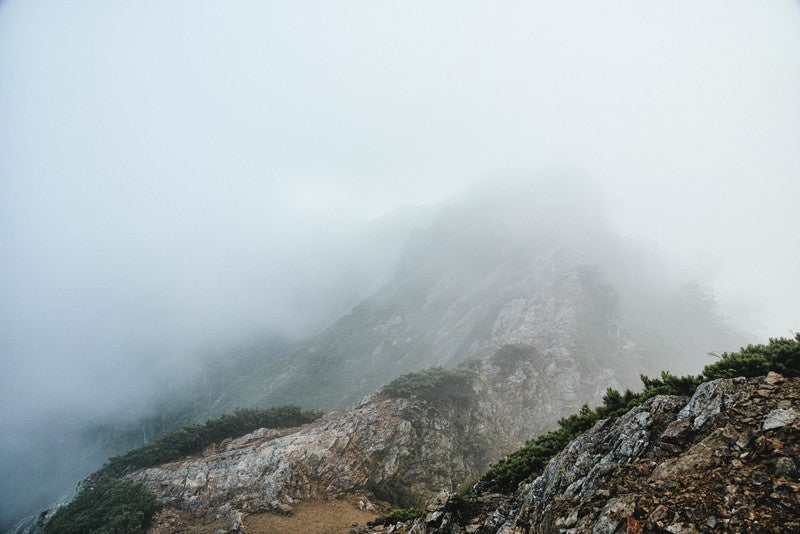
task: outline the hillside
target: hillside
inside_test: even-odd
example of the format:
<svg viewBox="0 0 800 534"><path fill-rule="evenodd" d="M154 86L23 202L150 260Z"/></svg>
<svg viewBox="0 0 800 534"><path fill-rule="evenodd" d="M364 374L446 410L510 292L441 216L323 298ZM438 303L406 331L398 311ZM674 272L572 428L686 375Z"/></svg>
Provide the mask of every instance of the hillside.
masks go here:
<svg viewBox="0 0 800 534"><path fill-rule="evenodd" d="M484 360L472 360L452 371L434 368L401 377L346 410L334 412L298 429L262 430L208 448L202 454L129 473L128 479L140 483L168 507L189 512L196 522L214 518L220 507L252 513L267 511L278 512L296 503L319 499L361 499L389 506L413 505L442 490L454 490L459 483L478 476L503 453L520 445L526 436L546 430L548 420L564 415L564 402L552 400L549 385L565 372L556 366L542 366L540 355L528 345L508 345ZM598 392L603 386L596 382L594 387Z"/></svg>
<svg viewBox="0 0 800 534"><path fill-rule="evenodd" d="M794 522L800 509L800 486L796 483L800 421L800 335L725 354L699 376L678 377L664 372L660 379L643 378L645 386L641 393L606 391L603 405L560 420L560 428L528 442L519 450L502 458L499 451L508 450L509 428L537 414L535 403L523 403L515 421L497 414L527 387L524 381L509 380L506 374L536 374L530 363L539 359L531 347L509 345L483 361L473 360L451 371L435 368L401 377L349 409L294 428L260 429L238 438L230 438L168 463L114 471L110 480L100 474L87 480L76 502L57 514L63 532L81 531L65 528L74 513L86 519L102 510L90 504L97 487L111 483L112 495L131 495L123 500L143 504L108 517L149 517L161 506L153 532L203 532L212 526L259 533L257 525L275 525L274 515L311 517L324 511L331 521L318 532L339 528L334 510L387 511L391 507L407 507L389 517L408 517L387 530L393 532L574 532L711 531L718 525L737 531L757 521L768 533ZM522 484L499 484L498 473L509 472ZM422 512L416 510L426 497L442 494Z"/></svg>
<svg viewBox="0 0 800 534"><path fill-rule="evenodd" d="M261 376L263 382L251 402L262 406L291 403L322 410L344 407L404 373L434 366L452 367L468 359L487 356L504 345L520 343L534 347L545 361L556 363L572 375L595 378L615 387L635 387L640 372L653 373L665 366L683 372L701 367L706 351L732 349L748 342L717 313L712 298L701 290L673 283L671 269L625 243L608 227L598 201L584 183L566 180L529 187L493 188L459 198L440 207L430 223L414 232L406 243L398 267L388 282L341 319ZM579 388L575 393L584 400L600 401Z"/></svg>
<svg viewBox="0 0 800 534"><path fill-rule="evenodd" d="M125 429L126 435L140 433L146 439L177 428L163 422L195 423L240 406L281 406L289 403L324 411L364 405L360 399L405 374L439 366L450 372L470 371L469 390L474 401L459 407L486 449L452 460L461 467L430 485L420 484L416 496L428 496L436 485L449 488L465 477L477 476L488 464L533 436L551 429L560 418L579 410L583 403L600 403L606 388L635 388L640 373L653 373L673 362L697 359L707 351L738 346L743 340L699 293L682 293L678 285L651 294L645 289L663 280L663 274L630 261L636 254L608 229L594 199L541 187L533 190L507 190L458 198L411 234L390 280L326 330L305 343L277 341L244 348L239 355L222 352L223 360L202 371L190 396L170 402L170 411ZM413 419L396 407L391 413L412 425ZM449 429L445 440L460 439Z"/></svg>
<svg viewBox="0 0 800 534"><path fill-rule="evenodd" d="M800 529L800 485L797 480L800 436L800 380L772 373L765 377L749 379L721 379L702 385L692 398L659 395L616 419L599 421L593 428L572 442L547 465L542 475L507 498L492 494L466 502L455 495L432 504L424 518L395 526L393 532L438 533L477 532L485 533L552 532L588 533L645 532L693 533L700 532L793 532Z"/></svg>
<svg viewBox="0 0 800 534"><path fill-rule="evenodd" d="M793 339L772 340L769 345L750 346L737 353L723 355L718 363L706 367L703 377L684 377L682 384L722 376L700 384L691 396L645 394L627 401L634 407L618 416L602 418L555 453L546 466L527 472L532 479L507 495L482 493L489 484L474 486L479 495L445 495L430 504L418 518L394 524L387 530L400 533L448 533L629 532L793 532L800 528L800 487L797 467L800 456L800 342L800 334ZM671 378L657 387L665 391L684 388ZM531 454L537 439L513 455ZM606 407L617 405L618 398L608 393ZM788 376L771 371L761 376L753 376L773 368ZM368 531L384 531L384 525Z"/></svg>
<svg viewBox="0 0 800 534"><path fill-rule="evenodd" d="M529 435L543 432L578 400L576 391L590 391L591 396L601 395L606 384L544 359L536 349L520 344L505 346L487 358L470 360L452 370L433 368L400 377L346 410L330 413L299 428L262 429L206 447L202 452L183 452L167 463L145 465L137 458L159 458L162 450L171 451L173 447L154 443L110 461L105 471L115 476L125 474L124 480L140 484L186 523L199 526L229 513L282 512L300 503L332 499L373 502L381 509L421 504L425 498L478 476L504 453L518 447ZM222 428L222 420L204 425L210 428ZM101 478L93 477L83 484L90 488ZM556 382L564 387L558 396L552 388ZM193 441L188 435L175 442Z"/></svg>

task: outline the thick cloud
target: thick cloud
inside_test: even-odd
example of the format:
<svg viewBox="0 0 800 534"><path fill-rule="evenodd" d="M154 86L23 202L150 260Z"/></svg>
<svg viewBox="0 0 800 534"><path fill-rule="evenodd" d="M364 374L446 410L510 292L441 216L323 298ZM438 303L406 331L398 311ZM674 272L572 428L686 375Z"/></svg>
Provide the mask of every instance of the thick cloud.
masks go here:
<svg viewBox="0 0 800 534"><path fill-rule="evenodd" d="M222 344L266 328L297 336L320 329L385 278L406 227L400 223L389 242L370 239L364 225L402 205L436 203L469 185L498 176L534 176L553 168L576 169L594 181L621 233L648 246L715 290L723 310L763 337L796 328L800 265L800 150L800 12L797 2L609 2L497 3L291 2L29 2L10 0L0 3L0 394L0 424L21 426L54 411L99 413L153 393L159 376L179 374L208 344Z"/></svg>

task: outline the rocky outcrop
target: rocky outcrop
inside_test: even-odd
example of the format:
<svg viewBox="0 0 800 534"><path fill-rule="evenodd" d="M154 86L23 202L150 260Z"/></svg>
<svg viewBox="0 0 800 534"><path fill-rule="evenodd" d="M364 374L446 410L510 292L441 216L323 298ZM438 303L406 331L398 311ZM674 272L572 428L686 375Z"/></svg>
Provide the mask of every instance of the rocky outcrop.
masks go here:
<svg viewBox="0 0 800 534"><path fill-rule="evenodd" d="M262 429L237 439L226 441L206 451L203 455L134 472L130 478L143 484L168 506L205 514L227 512L230 508L250 511L271 509L282 511L294 501L318 498L334 498L349 494L369 492L379 495L401 491L417 497L435 494L477 474L476 469L485 468L489 459L485 447L468 447L470 439L475 440L481 431L473 428L476 420L470 406L438 405L419 399L392 398L378 393L346 411L331 413L314 423L295 429L273 430ZM484 426L482 431L497 431Z"/></svg>
<svg viewBox="0 0 800 534"><path fill-rule="evenodd" d="M475 361L474 365L477 371L474 383L474 397L479 406L478 412L501 432L492 436L497 441L493 442L494 449L501 453L508 452L517 448L530 438L552 429L556 421L565 416L577 412L585 402L600 399L608 387L617 383L614 379L615 372L609 370L587 371L576 356L565 348L552 348L544 353L528 345L507 345L494 353L491 357Z"/></svg>
<svg viewBox="0 0 800 534"><path fill-rule="evenodd" d="M583 376L568 351L544 356L530 345L508 345L488 358L469 361L451 375L460 377L456 391L436 391L436 386L424 390L426 394L393 394L390 385L344 411L330 413L314 423L293 429L264 429L215 445L198 456L131 473L130 478L141 483L169 507L190 511L199 516L228 514L230 510L280 510L297 500L326 499L363 494L388 501L423 499L476 477L503 454L516 448L528 437L549 430L551 422L577 408L579 389L599 396L605 387L602 377ZM425 382L424 371L417 376Z"/></svg>
<svg viewBox="0 0 800 534"><path fill-rule="evenodd" d="M792 532L800 530L800 488L797 465L800 454L800 379L786 379L773 373L764 378L716 380L702 385L690 400L682 397L656 397L616 419L600 421L551 460L542 474L511 497L482 496L467 502L454 495L430 506L427 516L408 524L391 526L384 531L425 533L444 532L516 533L543 532L585 533L698 532Z"/></svg>

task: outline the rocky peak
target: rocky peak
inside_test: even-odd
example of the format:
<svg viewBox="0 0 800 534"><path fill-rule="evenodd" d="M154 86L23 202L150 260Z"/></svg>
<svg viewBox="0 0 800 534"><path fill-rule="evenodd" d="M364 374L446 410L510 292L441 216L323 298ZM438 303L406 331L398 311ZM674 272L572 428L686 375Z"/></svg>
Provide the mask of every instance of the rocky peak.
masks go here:
<svg viewBox="0 0 800 534"><path fill-rule="evenodd" d="M471 467L466 466L458 449L460 442L452 413L438 412L425 402L408 399L374 396L347 411L331 413L314 423L297 428L278 431L263 429L208 449L203 455L135 472L129 476L154 493L168 506L204 514L213 513L223 505L247 512L278 509L295 501L319 498L336 498L348 494L400 482L417 495L433 494L444 488L451 489L456 482L471 474Z"/></svg>
<svg viewBox="0 0 800 534"><path fill-rule="evenodd" d="M129 478L142 484L169 507L190 513L200 521L233 511L252 513L272 510L280 513L298 501L362 497L391 502L416 502L442 491L452 491L459 484L478 476L504 453L518 448L528 436L547 431L555 420L575 410L583 393L599 397L605 388L607 375L587 376L566 350L555 357L545 357L531 346L510 344L487 358L472 360L454 370L435 368L403 376L344 411L333 412L308 425L292 429L262 430L209 447L203 454L132 473Z"/></svg>
<svg viewBox="0 0 800 534"><path fill-rule="evenodd" d="M602 421L573 441L549 463L542 474L531 483L520 487L512 497L482 496L466 502L456 495L432 504L426 517L411 523L391 526L383 531L427 533L440 532L520 533L524 532L605 533L669 532L674 533L715 532L787 532L800 530L800 486L797 465L800 455L800 379L786 379L773 372L762 378L719 379L701 385L691 399L671 396L655 397L618 418Z"/></svg>

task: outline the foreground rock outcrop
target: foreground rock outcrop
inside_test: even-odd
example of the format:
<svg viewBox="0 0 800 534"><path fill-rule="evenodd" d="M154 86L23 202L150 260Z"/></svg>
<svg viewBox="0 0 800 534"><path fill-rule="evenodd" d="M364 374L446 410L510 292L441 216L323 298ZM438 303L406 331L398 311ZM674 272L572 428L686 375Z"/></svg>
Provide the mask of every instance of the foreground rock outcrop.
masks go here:
<svg viewBox="0 0 800 534"><path fill-rule="evenodd" d="M460 427L464 414L435 408L425 401L377 396L368 399L345 412L334 412L314 423L293 429L274 430L262 429L237 439L226 441L206 451L203 455L134 472L129 478L142 484L168 506L204 514L231 510L288 512L293 501L323 498L337 498L351 493L383 488L387 492L400 489L418 495L435 493L443 488L452 488L458 482L471 475L474 467L466 464L462 441L470 431L468 418ZM478 468L487 460L477 459Z"/></svg>
<svg viewBox="0 0 800 534"><path fill-rule="evenodd" d="M287 512L295 501L362 496L396 505L420 501L476 477L503 454L520 446L526 437L548 430L552 422L574 410L579 400L575 392L579 387L599 397L607 384L607 375L592 377L581 375L569 353L545 356L527 345L508 345L486 359L470 361L454 371L435 369L409 375L392 383L343 412L333 412L306 426L290 429L264 429L209 447L203 454L131 473L128 477L156 495L168 507L186 511L201 519L229 514L233 511L252 512L266 511Z"/></svg>
<svg viewBox="0 0 800 534"><path fill-rule="evenodd" d="M771 372L767 377L751 379L720 379L702 385L691 399L671 396L655 397L618 418L599 422L554 458L539 477L510 496L484 495L467 501L455 495L431 504L425 517L409 523L377 528L385 532L443 533L466 532L495 533L563 532L567 533L714 532L800 532L800 483L797 476L800 457L800 379L786 379Z"/></svg>

